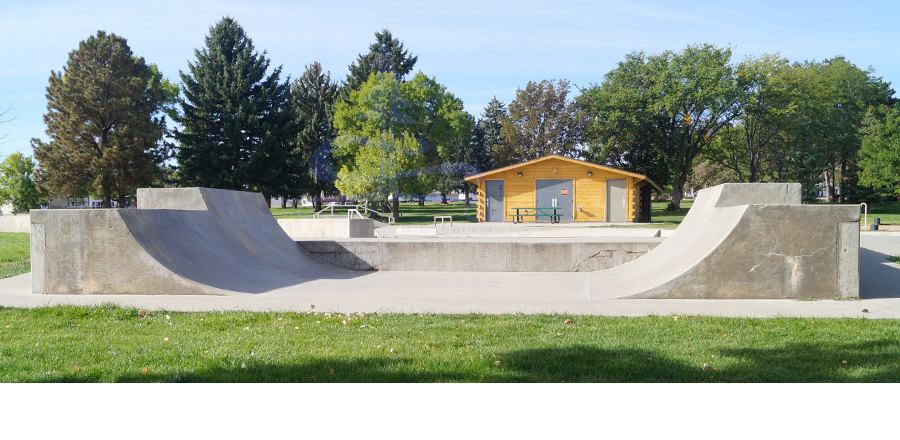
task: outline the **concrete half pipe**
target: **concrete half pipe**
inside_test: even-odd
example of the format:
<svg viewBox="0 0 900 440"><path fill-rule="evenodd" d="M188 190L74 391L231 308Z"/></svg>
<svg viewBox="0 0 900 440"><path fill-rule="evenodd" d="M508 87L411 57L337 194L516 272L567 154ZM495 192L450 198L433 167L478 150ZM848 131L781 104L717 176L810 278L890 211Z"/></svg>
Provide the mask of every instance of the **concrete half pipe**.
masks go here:
<svg viewBox="0 0 900 440"><path fill-rule="evenodd" d="M199 188L138 190L139 209L83 210L33 210L31 217L32 234L32 293L50 294L254 294L277 291L277 295L308 294L305 286L328 293L338 290L365 291L372 289L366 278L357 282L340 281L366 274L331 266L302 249L278 225L259 194ZM800 184L726 184L703 190L677 231L647 254L621 266L582 274L590 298L857 298L859 290L859 211L856 205L800 205ZM405 279L423 292L440 295L439 285L430 286L422 279L441 279L444 275L398 271L374 278L383 289L391 290ZM481 287L465 284L465 288L484 294L503 282L494 275L477 278L485 284ZM522 295L542 295L549 290L538 283L528 285ZM540 279L549 283L563 275L547 275ZM308 283L320 279L328 283Z"/></svg>

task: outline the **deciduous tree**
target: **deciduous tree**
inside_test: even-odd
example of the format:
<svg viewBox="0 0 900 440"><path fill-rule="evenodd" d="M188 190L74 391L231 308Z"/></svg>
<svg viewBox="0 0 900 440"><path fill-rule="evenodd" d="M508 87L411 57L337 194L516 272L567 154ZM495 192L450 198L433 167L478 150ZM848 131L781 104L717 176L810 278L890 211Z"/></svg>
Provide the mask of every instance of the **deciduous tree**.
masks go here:
<svg viewBox="0 0 900 440"><path fill-rule="evenodd" d="M559 81L529 82L525 88L517 90L515 99L509 105L507 115L501 121L501 144L494 154L494 160L497 166L504 166L553 154L569 157L580 157L577 147L580 143L584 125L583 114L573 101L567 99L570 87L568 81L564 79Z"/></svg>
<svg viewBox="0 0 900 440"><path fill-rule="evenodd" d="M7 157L0 167L0 203L10 203L13 207L13 213L29 212L27 210L40 208L40 204L47 200L47 195L39 190L33 179L34 163L31 157L24 157L22 153L17 152Z"/></svg>
<svg viewBox="0 0 900 440"><path fill-rule="evenodd" d="M641 52L631 53L606 76L602 84L588 88L592 101L591 107L596 112L593 116L594 133L601 138L600 144L615 143L624 138L627 148L642 147L651 164L655 159L664 161L673 191L672 196L675 207L680 207L684 187L696 160L722 128L728 126L743 112L749 93L749 82L741 73L742 67L730 64L731 50L709 45L694 45L676 53L671 51L649 56Z"/></svg>

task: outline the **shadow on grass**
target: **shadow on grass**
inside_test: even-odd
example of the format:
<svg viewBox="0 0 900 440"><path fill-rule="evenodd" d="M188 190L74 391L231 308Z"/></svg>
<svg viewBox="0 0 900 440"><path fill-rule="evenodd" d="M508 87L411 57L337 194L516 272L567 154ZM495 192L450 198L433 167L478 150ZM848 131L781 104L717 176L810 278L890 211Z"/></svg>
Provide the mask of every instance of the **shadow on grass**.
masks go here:
<svg viewBox="0 0 900 440"><path fill-rule="evenodd" d="M483 358L470 364L445 365L438 362L387 357L368 357L349 360L329 358L294 364L266 364L262 361L247 361L245 370L239 360L230 363L220 360L211 360L207 370L175 373L154 373L152 365L144 375L140 372L112 375L73 373L44 378L48 382L210 382L214 383L315 382L390 383L443 382L676 382L687 383L710 382L900 382L900 342L891 338L857 343L789 344L772 348L741 348L698 352L695 356L675 359L655 351L630 349L613 350L581 345L567 347L518 350L496 355L499 366L493 364L495 358Z"/></svg>
<svg viewBox="0 0 900 440"><path fill-rule="evenodd" d="M732 376L743 382L897 382L900 378L900 341L892 339L880 339L850 344L791 344L776 348L744 348L720 351L723 358L740 359L741 363L732 365L722 370L723 374Z"/></svg>

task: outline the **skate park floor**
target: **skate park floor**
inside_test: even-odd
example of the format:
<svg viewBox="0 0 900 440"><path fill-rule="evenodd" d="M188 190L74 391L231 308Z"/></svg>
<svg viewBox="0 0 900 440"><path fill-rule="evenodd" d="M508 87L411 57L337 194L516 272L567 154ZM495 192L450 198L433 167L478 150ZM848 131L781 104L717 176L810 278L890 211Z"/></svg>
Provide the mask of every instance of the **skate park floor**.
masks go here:
<svg viewBox="0 0 900 440"><path fill-rule="evenodd" d="M125 307L179 311L237 310L260 311L317 311L401 313L544 313L622 316L671 315L697 315L743 317L835 317L900 318L900 266L886 260L889 256L900 255L900 233L884 232L861 232L860 249L860 301L818 300L813 301L777 300L608 299L591 297L588 273L506 272L502 273L402 271L362 272L350 279L319 279L258 294L217 296L209 295L41 295L31 294L31 273L0 280L0 307L37 307L59 305L96 305L112 303Z"/></svg>

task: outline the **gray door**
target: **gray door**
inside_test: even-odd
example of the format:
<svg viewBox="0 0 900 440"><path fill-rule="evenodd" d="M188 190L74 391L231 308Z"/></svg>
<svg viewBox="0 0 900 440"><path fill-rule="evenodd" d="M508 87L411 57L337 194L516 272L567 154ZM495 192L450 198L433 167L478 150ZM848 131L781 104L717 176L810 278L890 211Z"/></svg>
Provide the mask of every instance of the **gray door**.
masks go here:
<svg viewBox="0 0 900 440"><path fill-rule="evenodd" d="M504 221L504 180L487 180L485 183L486 198L485 199L485 221L492 222L500 222Z"/></svg>
<svg viewBox="0 0 900 440"><path fill-rule="evenodd" d="M573 180L569 179L550 179L546 180L536 180L536 207L542 208L551 207L558 207L557 213L560 215L560 221L565 222L571 222L573 218ZM550 217L536 217L538 222L550 222ZM552 214L554 210L547 210L545 211L539 211L538 214Z"/></svg>
<svg viewBox="0 0 900 440"><path fill-rule="evenodd" d="M607 221L612 222L626 222L627 189L626 179L607 179Z"/></svg>

